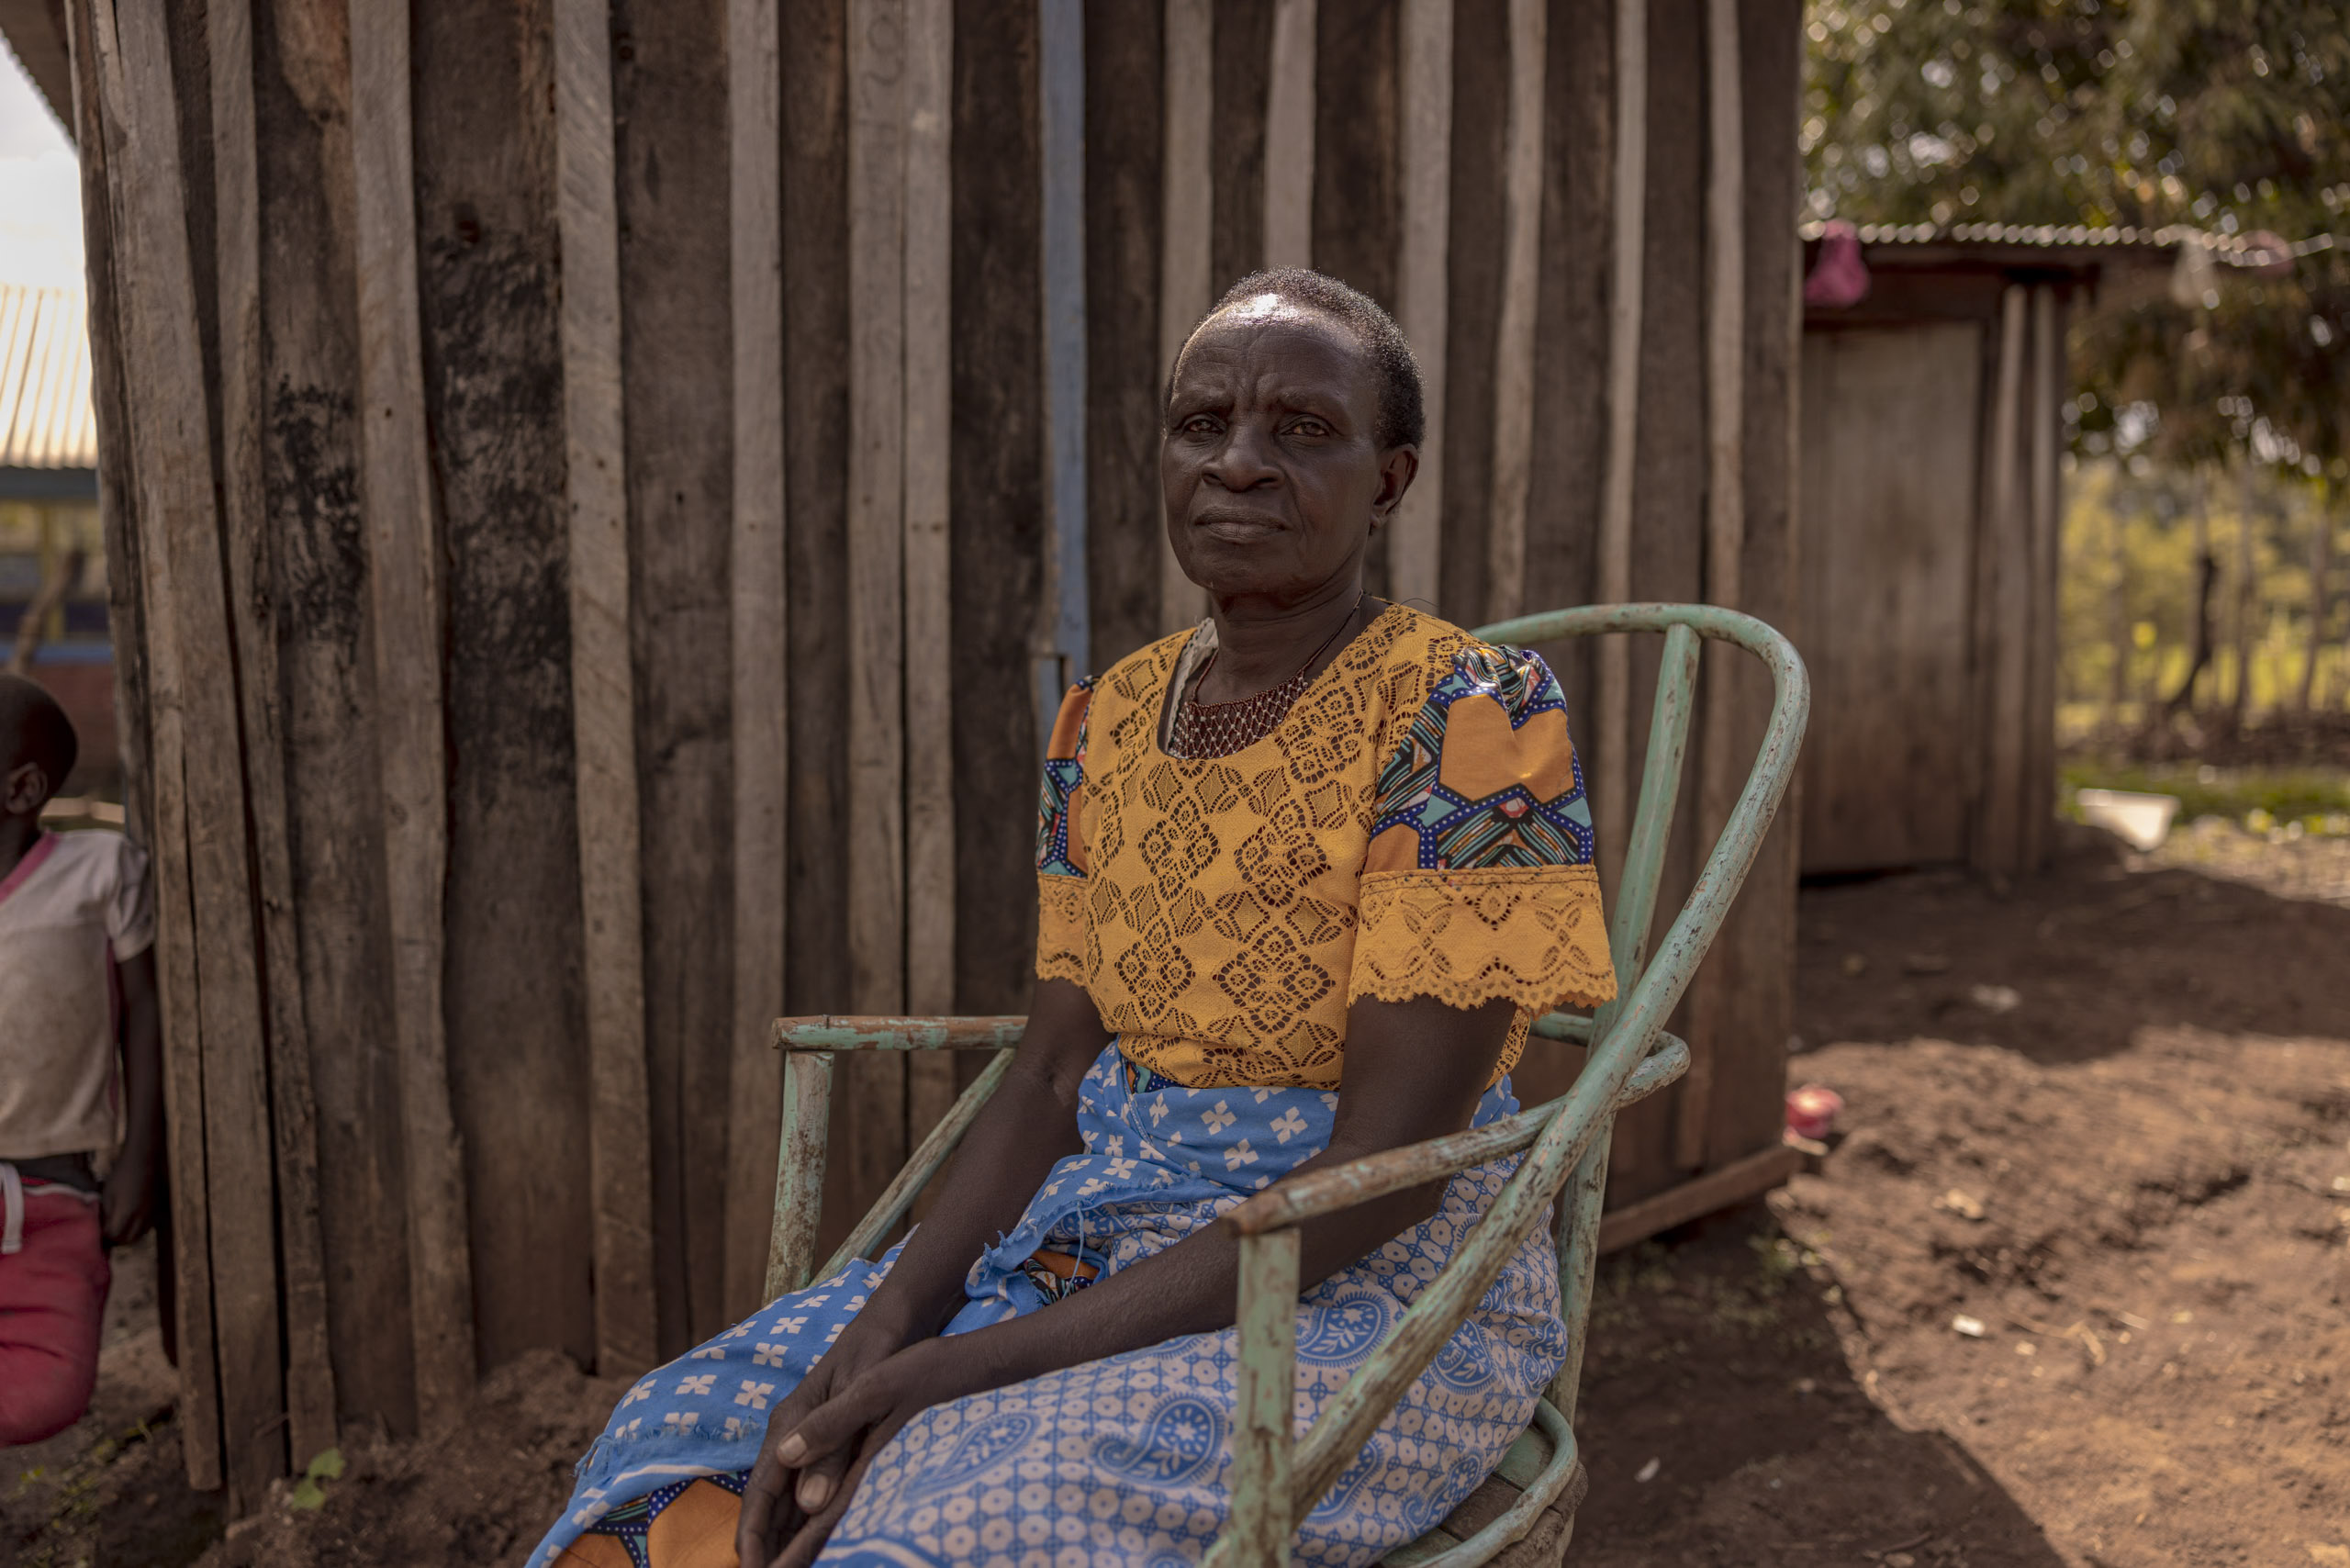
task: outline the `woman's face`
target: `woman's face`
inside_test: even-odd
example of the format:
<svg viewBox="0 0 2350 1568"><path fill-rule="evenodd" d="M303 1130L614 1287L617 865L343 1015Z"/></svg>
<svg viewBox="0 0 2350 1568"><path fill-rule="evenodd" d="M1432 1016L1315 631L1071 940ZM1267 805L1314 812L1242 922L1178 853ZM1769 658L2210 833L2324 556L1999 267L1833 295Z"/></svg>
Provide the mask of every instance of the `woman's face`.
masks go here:
<svg viewBox="0 0 2350 1568"><path fill-rule="evenodd" d="M1172 384L1160 466L1170 543L1185 575L1220 599L1245 596L1292 604L1326 588L1352 589L1370 535L1392 512L1416 469L1417 454L1410 446L1382 451L1376 439L1380 384L1371 357L1348 329L1319 312L1265 295L1229 308L1204 323L1182 353Z"/></svg>

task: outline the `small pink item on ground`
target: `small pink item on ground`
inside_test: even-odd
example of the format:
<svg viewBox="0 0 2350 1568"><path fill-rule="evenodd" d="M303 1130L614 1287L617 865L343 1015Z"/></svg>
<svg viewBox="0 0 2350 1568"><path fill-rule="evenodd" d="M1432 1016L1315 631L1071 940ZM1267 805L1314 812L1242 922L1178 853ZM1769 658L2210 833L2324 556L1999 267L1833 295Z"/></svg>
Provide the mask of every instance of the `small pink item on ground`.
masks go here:
<svg viewBox="0 0 2350 1568"><path fill-rule="evenodd" d="M1786 1097L1786 1126L1799 1137L1814 1140L1824 1140L1833 1129L1836 1119L1843 1108L1844 1102L1835 1092L1821 1085L1807 1084L1790 1092Z"/></svg>
<svg viewBox="0 0 2350 1568"><path fill-rule="evenodd" d="M1825 224L1816 259L1804 285L1803 297L1806 306L1839 308L1853 306L1867 296L1871 282L1856 229L1847 221L1836 219Z"/></svg>

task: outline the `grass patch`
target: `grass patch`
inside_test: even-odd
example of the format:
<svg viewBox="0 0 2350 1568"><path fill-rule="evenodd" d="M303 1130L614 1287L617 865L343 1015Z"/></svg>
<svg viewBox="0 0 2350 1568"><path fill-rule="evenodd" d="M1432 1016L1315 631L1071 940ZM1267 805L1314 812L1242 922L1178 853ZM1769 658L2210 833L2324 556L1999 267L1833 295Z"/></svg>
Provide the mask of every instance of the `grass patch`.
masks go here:
<svg viewBox="0 0 2350 1568"><path fill-rule="evenodd" d="M2258 833L2284 823L2300 823L2309 833L2350 833L2350 771L2335 768L2225 768L2192 764L2138 764L2081 759L2064 764L2060 769L2061 809L2067 816L2078 821L2077 790L2087 787L2169 795L2180 800L2181 821L2214 816L2238 822Z"/></svg>

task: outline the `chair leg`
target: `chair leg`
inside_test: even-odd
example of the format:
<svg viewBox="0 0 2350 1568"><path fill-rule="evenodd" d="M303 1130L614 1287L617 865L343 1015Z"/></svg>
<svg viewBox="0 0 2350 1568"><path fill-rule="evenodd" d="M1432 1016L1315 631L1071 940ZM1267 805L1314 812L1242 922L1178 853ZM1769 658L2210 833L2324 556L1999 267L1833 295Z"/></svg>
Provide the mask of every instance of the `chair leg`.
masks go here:
<svg viewBox="0 0 2350 1568"><path fill-rule="evenodd" d="M1565 1190L1566 1207L1560 1231L1560 1271L1562 1317L1568 1335L1567 1356L1548 1391L1550 1403L1572 1426L1577 1406L1582 1368L1588 1338L1601 1213L1604 1202L1613 1126L1613 1116L1604 1118Z"/></svg>
<svg viewBox="0 0 2350 1568"><path fill-rule="evenodd" d="M785 1055L783 1082L785 1102L765 1292L768 1301L809 1283L820 1222L828 1138L833 1059L829 1052L789 1051Z"/></svg>

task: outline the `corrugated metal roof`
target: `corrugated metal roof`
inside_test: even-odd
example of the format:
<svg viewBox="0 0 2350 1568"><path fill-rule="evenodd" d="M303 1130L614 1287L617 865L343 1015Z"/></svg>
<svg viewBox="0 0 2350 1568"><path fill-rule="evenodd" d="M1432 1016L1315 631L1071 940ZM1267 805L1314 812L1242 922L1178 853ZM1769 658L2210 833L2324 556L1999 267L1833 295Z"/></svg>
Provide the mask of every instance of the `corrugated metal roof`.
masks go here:
<svg viewBox="0 0 2350 1568"><path fill-rule="evenodd" d="M97 458L96 429L91 397L92 374L84 297L80 290L0 285L0 468L95 469Z"/></svg>
<svg viewBox="0 0 2350 1568"><path fill-rule="evenodd" d="M1911 225L1858 225L1855 238L1866 245L1995 245L2046 249L2120 250L2144 252L2169 252L2189 244L2201 246L2215 263L2261 269L2333 246L2333 236L2322 234L2291 243L2272 235L2226 235L2178 225L2157 228L2093 228L2083 226L2021 226L1984 223L1939 224L1922 223ZM1825 231L1824 223L1807 220L1799 230L1805 241L1818 239Z"/></svg>

